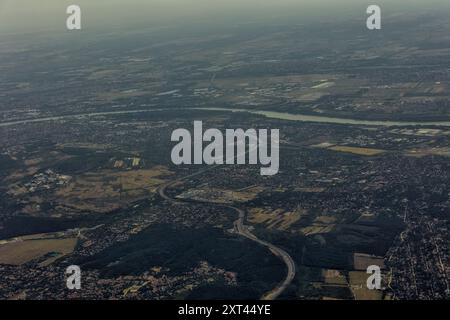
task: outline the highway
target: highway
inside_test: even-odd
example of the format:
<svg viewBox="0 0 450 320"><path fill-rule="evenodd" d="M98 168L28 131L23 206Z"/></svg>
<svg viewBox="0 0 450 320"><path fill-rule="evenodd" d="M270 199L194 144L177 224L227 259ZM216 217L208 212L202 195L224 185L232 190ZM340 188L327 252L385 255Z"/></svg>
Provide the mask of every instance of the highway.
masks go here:
<svg viewBox="0 0 450 320"><path fill-rule="evenodd" d="M177 180L161 185L158 189L159 195L164 199L172 203L179 204L200 203L232 209L238 214L238 218L234 223L234 229L235 233L269 249L274 255L284 262L287 268L287 272L283 281L270 291L264 294L261 298L261 300L274 300L278 298L291 283L295 277L296 271L295 263L289 254L282 249L270 243L260 239L250 232L250 231L245 224L246 216L246 212L243 210L235 207L208 201L189 200L172 198L166 194L166 189L187 179L201 174L215 167L215 166Z"/></svg>

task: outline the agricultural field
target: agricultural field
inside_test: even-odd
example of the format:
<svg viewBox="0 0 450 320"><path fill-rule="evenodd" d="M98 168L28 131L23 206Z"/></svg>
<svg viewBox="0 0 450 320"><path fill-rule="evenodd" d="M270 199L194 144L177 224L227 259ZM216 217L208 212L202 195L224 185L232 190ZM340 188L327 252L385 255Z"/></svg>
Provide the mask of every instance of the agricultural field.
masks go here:
<svg viewBox="0 0 450 320"><path fill-rule="evenodd" d="M384 150L368 148L353 147L345 146L332 146L334 147L330 147L327 149L339 152L348 153L364 156L374 156L382 154L385 152Z"/></svg>
<svg viewBox="0 0 450 320"><path fill-rule="evenodd" d="M368 276L365 271L351 271L349 273L350 287L353 294L356 300L380 300L384 297L382 291L376 290L369 290L366 283Z"/></svg>
<svg viewBox="0 0 450 320"><path fill-rule="evenodd" d="M155 192L157 187L166 181L164 177L170 176L171 173L164 167L156 167L151 169L146 170L120 171L106 170L98 172L90 172L79 176L67 186L56 191L55 195L58 202L62 205L76 208L79 210L91 210L97 212L107 212L118 208L127 203L131 202Z"/></svg>
<svg viewBox="0 0 450 320"><path fill-rule="evenodd" d="M268 229L283 230L287 230L291 228L291 226L301 219L301 217L307 214L307 211L300 208L294 211L286 211L282 209L278 209L274 210L263 208L253 208L249 210L249 219L248 217L250 223L260 224L264 225Z"/></svg>
<svg viewBox="0 0 450 320"><path fill-rule="evenodd" d="M39 264L45 266L51 264L56 260L73 252L74 249L77 243L77 238L53 239L40 239L38 237L34 239L28 239L9 242L4 244L0 244L0 264L17 265L21 265L42 257L50 255Z"/></svg>

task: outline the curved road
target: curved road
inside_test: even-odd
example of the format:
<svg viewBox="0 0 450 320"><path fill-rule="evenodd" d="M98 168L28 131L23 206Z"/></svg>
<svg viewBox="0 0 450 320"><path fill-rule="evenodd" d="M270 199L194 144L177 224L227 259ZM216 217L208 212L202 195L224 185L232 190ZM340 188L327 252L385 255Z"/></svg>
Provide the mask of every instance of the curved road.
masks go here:
<svg viewBox="0 0 450 320"><path fill-rule="evenodd" d="M287 267L287 273L285 279L273 289L265 294L260 298L263 300L274 300L288 287L294 278L296 273L295 263L289 254L282 249L270 243L260 239L250 232L245 224L246 214L244 210L235 207L213 202L193 200L188 201L181 199L172 198L166 194L166 189L175 184L179 183L188 178L199 175L208 170L207 169L188 176L165 184L164 184L158 188L159 195L164 199L172 203L184 204L187 203L203 203L232 209L238 213L238 218L234 223L234 229L237 234L268 248L271 252L285 263Z"/></svg>

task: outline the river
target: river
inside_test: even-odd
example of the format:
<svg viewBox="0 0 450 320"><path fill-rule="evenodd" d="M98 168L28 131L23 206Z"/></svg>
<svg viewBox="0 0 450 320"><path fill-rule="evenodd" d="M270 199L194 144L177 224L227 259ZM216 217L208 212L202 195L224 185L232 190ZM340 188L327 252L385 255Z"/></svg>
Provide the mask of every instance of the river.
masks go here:
<svg viewBox="0 0 450 320"><path fill-rule="evenodd" d="M410 126L415 126L428 127L441 126L450 127L450 121L426 121L422 122L412 121L391 121L369 120L364 120L344 118L331 117L316 115L293 114L283 112L243 109L211 108L199 108L179 109L182 110L201 110L233 112L246 112L257 115L261 115L271 119L307 122L352 125L377 126L397 126L401 127ZM21 120L0 123L0 127L5 127L29 123L35 123L61 120L76 119L86 117L141 113L164 111L174 111L178 109L142 109L140 110L128 110L110 111L72 115L67 115L41 118Z"/></svg>

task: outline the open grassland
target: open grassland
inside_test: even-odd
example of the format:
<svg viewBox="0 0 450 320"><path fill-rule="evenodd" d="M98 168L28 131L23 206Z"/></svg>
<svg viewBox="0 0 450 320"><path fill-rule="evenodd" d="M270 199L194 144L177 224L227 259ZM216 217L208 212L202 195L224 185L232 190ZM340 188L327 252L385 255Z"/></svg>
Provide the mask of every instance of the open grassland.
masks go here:
<svg viewBox="0 0 450 320"><path fill-rule="evenodd" d="M73 252L77 242L77 238L69 238L65 239L51 239L29 240L6 243L7 244L0 245L0 264L20 265L44 256L50 253L53 255L43 262L42 265L47 265L53 262L57 259Z"/></svg>

